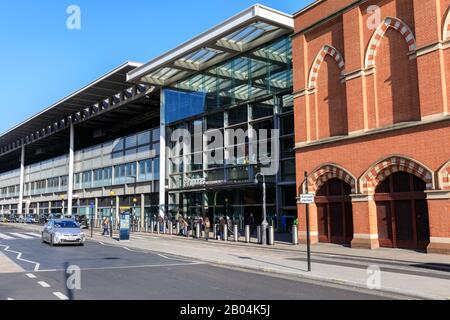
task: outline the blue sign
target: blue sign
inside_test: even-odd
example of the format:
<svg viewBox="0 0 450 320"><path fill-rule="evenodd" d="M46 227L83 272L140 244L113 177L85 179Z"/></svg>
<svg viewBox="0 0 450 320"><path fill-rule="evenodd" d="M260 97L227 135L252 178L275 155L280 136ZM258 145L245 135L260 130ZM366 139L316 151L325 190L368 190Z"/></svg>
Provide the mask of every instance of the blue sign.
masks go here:
<svg viewBox="0 0 450 320"><path fill-rule="evenodd" d="M90 208L93 209L94 209L95 206L93 202L90 203Z"/></svg>
<svg viewBox="0 0 450 320"><path fill-rule="evenodd" d="M125 241L130 240L130 214L129 212L125 212L120 214L120 241Z"/></svg>

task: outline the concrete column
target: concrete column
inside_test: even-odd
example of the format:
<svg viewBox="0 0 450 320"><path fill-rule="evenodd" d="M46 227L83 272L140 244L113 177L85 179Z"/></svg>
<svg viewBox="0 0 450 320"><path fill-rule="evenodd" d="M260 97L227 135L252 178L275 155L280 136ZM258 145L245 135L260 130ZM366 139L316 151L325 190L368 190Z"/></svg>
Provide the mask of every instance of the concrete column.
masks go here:
<svg viewBox="0 0 450 320"><path fill-rule="evenodd" d="M120 200L119 196L116 196L115 205L116 205L115 208L115 213L116 221L120 220L119 219L120 213Z"/></svg>
<svg viewBox="0 0 450 320"><path fill-rule="evenodd" d="M141 212L141 219L140 223L141 227L141 230L144 230L145 226L145 202L144 204L145 199L145 195L143 194L141 194L141 208L140 206Z"/></svg>
<svg viewBox="0 0 450 320"><path fill-rule="evenodd" d="M21 215L22 213L23 203L24 183L24 179L25 159L25 147L26 146L22 145L21 150L20 168L19 189L19 197L18 210L18 214Z"/></svg>
<svg viewBox="0 0 450 320"><path fill-rule="evenodd" d="M94 222L98 217L98 198L95 198L94 203Z"/></svg>
<svg viewBox="0 0 450 320"><path fill-rule="evenodd" d="M69 155L68 186L67 201L68 199L67 212L70 217L72 214L73 191L74 161L74 134L75 134L74 130L74 126L72 123L70 126L70 136Z"/></svg>
<svg viewBox="0 0 450 320"><path fill-rule="evenodd" d="M159 191L159 215L163 217L165 216L166 206L165 193L166 195L166 134L166 130L165 107L165 101L164 90L161 90L160 115L160 168Z"/></svg>

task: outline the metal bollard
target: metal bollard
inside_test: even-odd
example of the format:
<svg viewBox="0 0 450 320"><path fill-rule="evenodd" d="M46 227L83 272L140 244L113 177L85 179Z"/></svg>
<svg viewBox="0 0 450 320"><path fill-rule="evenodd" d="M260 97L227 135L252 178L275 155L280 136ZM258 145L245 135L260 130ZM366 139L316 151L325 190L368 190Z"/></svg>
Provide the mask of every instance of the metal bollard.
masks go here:
<svg viewBox="0 0 450 320"><path fill-rule="evenodd" d="M189 237L188 228L187 226L184 227L185 233L185 237Z"/></svg>
<svg viewBox="0 0 450 320"><path fill-rule="evenodd" d="M145 233L148 233L148 221L146 221L145 226Z"/></svg>
<svg viewBox="0 0 450 320"><path fill-rule="evenodd" d="M173 225L172 221L169 221L168 224L168 231L169 235L172 235L173 233Z"/></svg>
<svg viewBox="0 0 450 320"><path fill-rule="evenodd" d="M200 233L201 229L200 228L200 223L196 223L196 233L195 235L196 239L200 239L200 235L201 237Z"/></svg>
<svg viewBox="0 0 450 320"><path fill-rule="evenodd" d="M213 237L216 241L217 237L217 224L214 224L213 227Z"/></svg>
<svg viewBox="0 0 450 320"><path fill-rule="evenodd" d="M163 234L166 234L167 228L166 227L166 223L164 220L163 225Z"/></svg>
<svg viewBox="0 0 450 320"><path fill-rule="evenodd" d="M153 234L154 232L155 224L153 220L151 220L150 225L150 233Z"/></svg>
<svg viewBox="0 0 450 320"><path fill-rule="evenodd" d="M247 225L245 227L245 241L246 243L250 243L250 227L251 226Z"/></svg>
<svg viewBox="0 0 450 320"><path fill-rule="evenodd" d="M224 226L223 235L223 241L228 241L228 229L226 225Z"/></svg>
<svg viewBox="0 0 450 320"><path fill-rule="evenodd" d="M273 226L269 226L269 235L268 239L269 245L273 246L275 244L274 239L274 228Z"/></svg>
<svg viewBox="0 0 450 320"><path fill-rule="evenodd" d="M180 235L180 222L177 221L176 224L176 235Z"/></svg>
<svg viewBox="0 0 450 320"><path fill-rule="evenodd" d="M160 234L160 224L159 220L156 224L157 232L157 234Z"/></svg>
<svg viewBox="0 0 450 320"><path fill-rule="evenodd" d="M262 230L261 226L259 224L257 227L257 240L258 244L262 244L261 230Z"/></svg>
<svg viewBox="0 0 450 320"><path fill-rule="evenodd" d="M238 225L234 225L234 231L233 229L234 235L234 242L238 242L239 240L239 234Z"/></svg>
<svg viewBox="0 0 450 320"><path fill-rule="evenodd" d="M294 245L298 245L298 230L296 225L295 225L293 226L292 227L292 244Z"/></svg>

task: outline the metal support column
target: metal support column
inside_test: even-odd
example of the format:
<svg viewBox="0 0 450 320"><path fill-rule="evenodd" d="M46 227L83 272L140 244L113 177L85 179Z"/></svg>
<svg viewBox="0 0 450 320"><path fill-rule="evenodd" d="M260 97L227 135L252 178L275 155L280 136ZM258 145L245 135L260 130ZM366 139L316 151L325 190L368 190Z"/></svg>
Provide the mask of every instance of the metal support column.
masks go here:
<svg viewBox="0 0 450 320"><path fill-rule="evenodd" d="M140 229L143 230L145 229L146 222L145 219L145 198L144 194L141 194L141 204L140 208L141 212L140 219Z"/></svg>
<svg viewBox="0 0 450 320"><path fill-rule="evenodd" d="M165 107L165 94L162 88L160 98L160 169L159 176L160 174L159 185L159 214L161 217L165 217L166 212L166 200L165 202L166 196L166 130Z"/></svg>
<svg viewBox="0 0 450 320"><path fill-rule="evenodd" d="M20 173L19 192L19 196L18 211L18 215L22 215L23 203L24 184L24 180L25 160L25 147L26 146L22 145L21 150L20 169Z"/></svg>
<svg viewBox="0 0 450 320"><path fill-rule="evenodd" d="M74 136L75 134L74 129L74 125L70 123L70 131L69 152L69 162L68 167L69 165L68 176L68 186L67 199L68 203L67 208L67 212L68 216L72 216L73 195L73 191L74 169Z"/></svg>

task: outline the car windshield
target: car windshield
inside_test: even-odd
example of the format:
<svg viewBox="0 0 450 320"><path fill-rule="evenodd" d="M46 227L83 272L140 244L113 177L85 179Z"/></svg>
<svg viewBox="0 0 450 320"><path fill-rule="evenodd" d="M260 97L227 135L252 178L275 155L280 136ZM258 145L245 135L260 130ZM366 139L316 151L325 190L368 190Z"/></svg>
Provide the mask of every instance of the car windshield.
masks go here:
<svg viewBox="0 0 450 320"><path fill-rule="evenodd" d="M78 225L73 221L63 221L61 222L55 222L54 224L55 228L78 228Z"/></svg>

